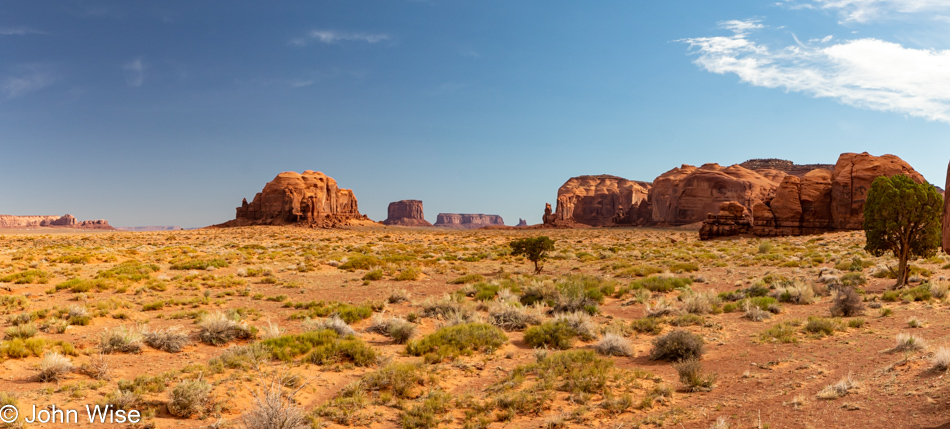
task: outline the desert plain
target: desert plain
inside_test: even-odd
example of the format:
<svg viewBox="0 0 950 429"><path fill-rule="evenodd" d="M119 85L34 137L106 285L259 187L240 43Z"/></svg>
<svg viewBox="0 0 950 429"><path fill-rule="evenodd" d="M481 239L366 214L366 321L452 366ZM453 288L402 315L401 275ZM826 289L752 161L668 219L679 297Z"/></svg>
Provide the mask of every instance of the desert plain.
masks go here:
<svg viewBox="0 0 950 429"><path fill-rule="evenodd" d="M141 411L140 427L241 427L263 403L317 427L464 427L468 428L653 427L722 428L937 427L949 421L950 385L945 373L950 343L947 284L950 261L946 254L915 262L911 286L895 292L886 267L896 260L866 254L861 230L811 236L700 241L695 230L644 228L513 230L460 230L374 226L323 229L269 226L154 232L15 232L0 234L0 280L4 333L0 387L3 405L72 408L98 404ZM672 359L657 356L659 339L683 330L702 340L701 357L684 378ZM539 275L524 257L512 257L509 241L541 235L556 241ZM858 292L844 316L835 304L836 291L850 285Z"/></svg>

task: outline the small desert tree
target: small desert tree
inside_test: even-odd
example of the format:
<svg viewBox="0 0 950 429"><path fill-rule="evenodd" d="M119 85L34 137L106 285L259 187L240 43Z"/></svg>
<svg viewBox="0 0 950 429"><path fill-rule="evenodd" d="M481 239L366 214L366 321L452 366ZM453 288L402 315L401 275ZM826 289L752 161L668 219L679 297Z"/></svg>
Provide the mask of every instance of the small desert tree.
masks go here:
<svg viewBox="0 0 950 429"><path fill-rule="evenodd" d="M511 241L509 244L512 250L511 254L514 256L524 256L534 263L536 275L540 273L543 265L543 261L547 256L547 252L554 250L554 241L546 236L538 236L540 237L527 238Z"/></svg>
<svg viewBox="0 0 950 429"><path fill-rule="evenodd" d="M941 244L941 217L943 200L933 185L925 183L919 185L906 175L896 175L892 177L879 177L875 179L867 195L864 211L864 228L866 235L866 250L875 256L881 256L890 251L898 258L897 282L895 288L904 286L909 275L908 262L909 258L932 257Z"/></svg>

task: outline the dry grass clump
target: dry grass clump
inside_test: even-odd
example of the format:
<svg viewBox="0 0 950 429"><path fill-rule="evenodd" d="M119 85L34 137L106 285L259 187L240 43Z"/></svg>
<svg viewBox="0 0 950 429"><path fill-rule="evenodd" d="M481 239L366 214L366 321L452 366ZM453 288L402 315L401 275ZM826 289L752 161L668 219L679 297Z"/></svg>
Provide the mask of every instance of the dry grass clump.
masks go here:
<svg viewBox="0 0 950 429"><path fill-rule="evenodd" d="M851 391L860 387L860 383L855 380L852 373L850 373L836 383L824 387L816 396L819 399L823 399L827 400L836 399L844 396L851 392Z"/></svg>
<svg viewBox="0 0 950 429"><path fill-rule="evenodd" d="M356 331L337 315L336 315L323 319L306 319L303 324L306 331L317 331L327 329L331 330L337 333L339 336L344 337L351 335L356 335Z"/></svg>
<svg viewBox="0 0 950 429"><path fill-rule="evenodd" d="M652 305L648 302L646 303L645 308L646 316L653 318L660 317L676 313L676 309L672 305L668 304L664 298L660 298Z"/></svg>
<svg viewBox="0 0 950 429"><path fill-rule="evenodd" d="M100 340L98 348L101 353L108 354L119 352L120 353L140 353L143 337L141 333L136 330L123 326L105 331L100 335Z"/></svg>
<svg viewBox="0 0 950 429"><path fill-rule="evenodd" d="M203 342L212 345L222 345L237 339L247 339L252 338L255 334L251 328L244 323L232 319L222 312L213 312L203 317L199 323L199 339Z"/></svg>
<svg viewBox="0 0 950 429"><path fill-rule="evenodd" d="M595 346L595 350L602 355L611 356L631 356L632 354L631 346L628 340L623 336L613 333L605 333L600 340Z"/></svg>
<svg viewBox="0 0 950 429"><path fill-rule="evenodd" d="M446 294L440 299L436 299L432 297L428 298L421 303L422 311L422 316L427 317L445 319L458 314L464 315L472 313L471 309L466 306L461 295L452 295Z"/></svg>
<svg viewBox="0 0 950 429"><path fill-rule="evenodd" d="M536 348L540 347L564 350L569 349L573 346L574 339L578 333L567 323L563 321L548 321L537 326L533 326L524 331L524 341L530 346Z"/></svg>
<svg viewBox="0 0 950 429"><path fill-rule="evenodd" d="M707 292L706 293L690 294L683 299L683 310L692 314L706 314L713 313L721 304L721 299L716 294Z"/></svg>
<svg viewBox="0 0 950 429"><path fill-rule="evenodd" d="M896 351L913 351L922 350L927 347L927 341L912 334L902 333L898 333L896 337L896 344L893 350Z"/></svg>
<svg viewBox="0 0 950 429"><path fill-rule="evenodd" d="M677 372L681 381L688 392L709 391L713 389L719 374L713 373L704 374L701 364L698 359L690 358L673 364L674 368Z"/></svg>
<svg viewBox="0 0 950 429"><path fill-rule="evenodd" d="M40 362L39 369L38 380L44 382L57 381L75 368L70 359L57 352L46 352Z"/></svg>
<svg viewBox="0 0 950 429"><path fill-rule="evenodd" d="M831 311L832 316L839 317L848 317L863 314L865 307L861 296L851 287L846 287L838 289L834 296Z"/></svg>
<svg viewBox="0 0 950 429"><path fill-rule="evenodd" d="M704 351L704 342L701 336L689 332L684 330L676 330L658 337L653 340L653 348L650 353L650 360L660 360L679 361L691 359L700 359Z"/></svg>
<svg viewBox="0 0 950 429"><path fill-rule="evenodd" d="M475 351L493 351L509 340L499 328L483 323L468 323L452 326L442 327L433 333L419 340L411 341L407 344L407 353L416 356L425 355L427 362L438 362L448 358L454 358L460 355L468 355Z"/></svg>
<svg viewBox="0 0 950 429"><path fill-rule="evenodd" d="M932 369L938 371L945 371L950 369L950 349L943 347L939 347L931 359Z"/></svg>
<svg viewBox="0 0 950 429"><path fill-rule="evenodd" d="M519 303L507 301L501 301L490 307L488 321L491 324L507 331L520 331L526 329L528 326L540 324L543 318L543 310L541 306L537 305L526 307Z"/></svg>
<svg viewBox="0 0 950 429"><path fill-rule="evenodd" d="M745 301L743 305L744 305L744 313L743 317L753 321L762 321L771 318L772 314L768 311L764 310L759 306L752 303L752 301Z"/></svg>
<svg viewBox="0 0 950 429"><path fill-rule="evenodd" d="M169 399L167 406L168 412L177 417L188 417L194 414L199 414L205 410L210 400L210 395L212 388L210 384L201 380L188 380L180 383L170 392Z"/></svg>
<svg viewBox="0 0 950 429"><path fill-rule="evenodd" d="M409 292L404 289L395 289L390 292L390 294L387 298L387 303L394 304L402 302L410 302L410 296Z"/></svg>
<svg viewBox="0 0 950 429"><path fill-rule="evenodd" d="M795 281L790 284L780 285L768 294L780 302L786 302L794 304L805 305L815 303L815 292L812 286L800 281Z"/></svg>
<svg viewBox="0 0 950 429"><path fill-rule="evenodd" d="M416 325L401 318L391 317L387 319L380 315L375 315L370 325L366 330L369 332L377 333L389 337L397 344L405 344L416 332Z"/></svg>
<svg viewBox="0 0 950 429"><path fill-rule="evenodd" d="M590 317L587 313L580 311L568 313L559 313L554 315L554 322L563 322L573 330L579 338L585 341L590 341L596 338L596 325L592 322Z"/></svg>
<svg viewBox="0 0 950 429"><path fill-rule="evenodd" d="M294 391L287 393L283 391L282 377L274 376L269 383L256 391L252 391L254 401L253 408L242 416L242 423L246 429L307 429L311 427L306 416L300 408L295 405L294 397L306 384L301 385Z"/></svg>
<svg viewBox="0 0 950 429"><path fill-rule="evenodd" d="M80 371L93 378L99 380L110 380L109 370L110 372L110 365L105 355L101 353L91 356L90 360L87 364L83 364L80 368Z"/></svg>
<svg viewBox="0 0 950 429"><path fill-rule="evenodd" d="M184 347L190 343L189 336L183 332L182 328L178 326L144 333L144 342L149 346L156 349L172 353L177 353L182 351Z"/></svg>
<svg viewBox="0 0 950 429"><path fill-rule="evenodd" d="M930 292L931 296L935 299L941 300L947 297L948 293L948 289L950 289L947 284L943 283L935 283L930 283Z"/></svg>

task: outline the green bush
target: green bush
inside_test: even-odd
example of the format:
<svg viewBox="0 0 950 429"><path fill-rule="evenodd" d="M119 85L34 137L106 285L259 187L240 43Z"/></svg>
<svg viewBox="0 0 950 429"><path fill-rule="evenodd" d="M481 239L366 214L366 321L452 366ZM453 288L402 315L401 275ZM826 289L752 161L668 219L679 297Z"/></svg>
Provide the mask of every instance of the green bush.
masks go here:
<svg viewBox="0 0 950 429"><path fill-rule="evenodd" d="M210 267L219 268L229 267L229 264L227 260L216 258L207 259L201 258L192 258L188 259L173 262L170 268L173 270L206 270Z"/></svg>
<svg viewBox="0 0 950 429"><path fill-rule="evenodd" d="M631 328L640 333L646 333L654 335L658 335L663 329L659 319L654 317L643 317L645 318L635 319L631 322Z"/></svg>
<svg viewBox="0 0 950 429"><path fill-rule="evenodd" d="M416 341L410 341L407 345L407 353L414 356L427 355L427 360L437 362L447 358L454 358L460 355L469 355L474 351L495 350L507 341L507 337L501 329L485 323L467 323L458 325L439 328L436 332Z"/></svg>
<svg viewBox="0 0 950 429"><path fill-rule="evenodd" d="M36 269L30 269L21 272L7 275L0 278L0 282L11 282L17 284L47 284L52 277L52 275L48 272Z"/></svg>
<svg viewBox="0 0 950 429"><path fill-rule="evenodd" d="M353 271L358 269L363 270L367 270L380 265L379 259L370 255L360 255L349 259L344 263L338 266L339 269L349 271Z"/></svg>
<svg viewBox="0 0 950 429"><path fill-rule="evenodd" d="M536 326L532 326L525 330L524 335L524 341L533 348L544 347L564 350L572 347L574 339L578 334L565 322L558 322L548 321Z"/></svg>
<svg viewBox="0 0 950 429"><path fill-rule="evenodd" d="M362 341L354 337L348 337L328 344L317 346L306 358L307 361L317 364L324 365L339 362L343 360L348 360L353 362L357 366L369 366L374 364L378 358L376 351Z"/></svg>
<svg viewBox="0 0 950 429"><path fill-rule="evenodd" d="M650 354L650 360L663 360L678 361L690 359L700 359L704 351L704 342L701 336L682 330L676 330L662 336L658 337L653 340L653 348Z"/></svg>
<svg viewBox="0 0 950 429"><path fill-rule="evenodd" d="M561 391L575 393L603 394L607 392L607 384L613 364L612 360L600 357L590 350L571 350L548 354L534 363L523 365L514 369L503 384L509 387L516 387L525 381L526 377L532 375L538 378L538 386L550 385Z"/></svg>
<svg viewBox="0 0 950 429"><path fill-rule="evenodd" d="M653 276L634 282L634 288L640 287L655 292L665 293L670 292L676 289L691 285L693 283L692 279L663 276Z"/></svg>
<svg viewBox="0 0 950 429"><path fill-rule="evenodd" d="M382 270L383 269L376 269L366 273L362 278L362 280L373 281L381 280L382 279L384 274Z"/></svg>
<svg viewBox="0 0 950 429"><path fill-rule="evenodd" d="M448 282L450 284L468 284L482 282L484 281L484 276L477 274L470 274L468 275L462 276Z"/></svg>
<svg viewBox="0 0 950 429"><path fill-rule="evenodd" d="M837 320L812 316L811 315L803 328L805 332L815 334L819 336L828 336L833 335L834 331L842 329L841 323Z"/></svg>

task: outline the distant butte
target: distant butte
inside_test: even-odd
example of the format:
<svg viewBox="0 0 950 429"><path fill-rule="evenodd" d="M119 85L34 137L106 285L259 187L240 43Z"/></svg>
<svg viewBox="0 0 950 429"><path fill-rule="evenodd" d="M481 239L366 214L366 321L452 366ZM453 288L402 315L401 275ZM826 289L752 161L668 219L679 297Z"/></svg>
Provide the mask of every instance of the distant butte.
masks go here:
<svg viewBox="0 0 950 429"><path fill-rule="evenodd" d="M436 222L434 226L458 229L473 229L491 226L504 226L504 222L501 216L496 215L476 214L439 213Z"/></svg>
<svg viewBox="0 0 950 429"><path fill-rule="evenodd" d="M91 229L100 230L114 230L114 228L108 224L108 221L100 219L94 220L78 221L73 215L67 214L62 216L49 215L31 216L0 215L0 228L11 229L36 228L42 227L61 228Z"/></svg>
<svg viewBox="0 0 950 429"><path fill-rule="evenodd" d="M421 200L403 200L390 203L388 207L388 218L382 222L386 225L405 226L420 226L431 227L433 225L424 219L423 204Z"/></svg>
<svg viewBox="0 0 950 429"><path fill-rule="evenodd" d="M308 170L301 174L294 172L282 172L264 186L262 192L256 194L252 202L243 201L241 206L236 208L236 218L216 227L229 227L263 225L291 225L317 227L335 227L347 225L354 221L368 221L367 216L359 214L357 200L352 190L339 188L335 180L321 172Z"/></svg>

